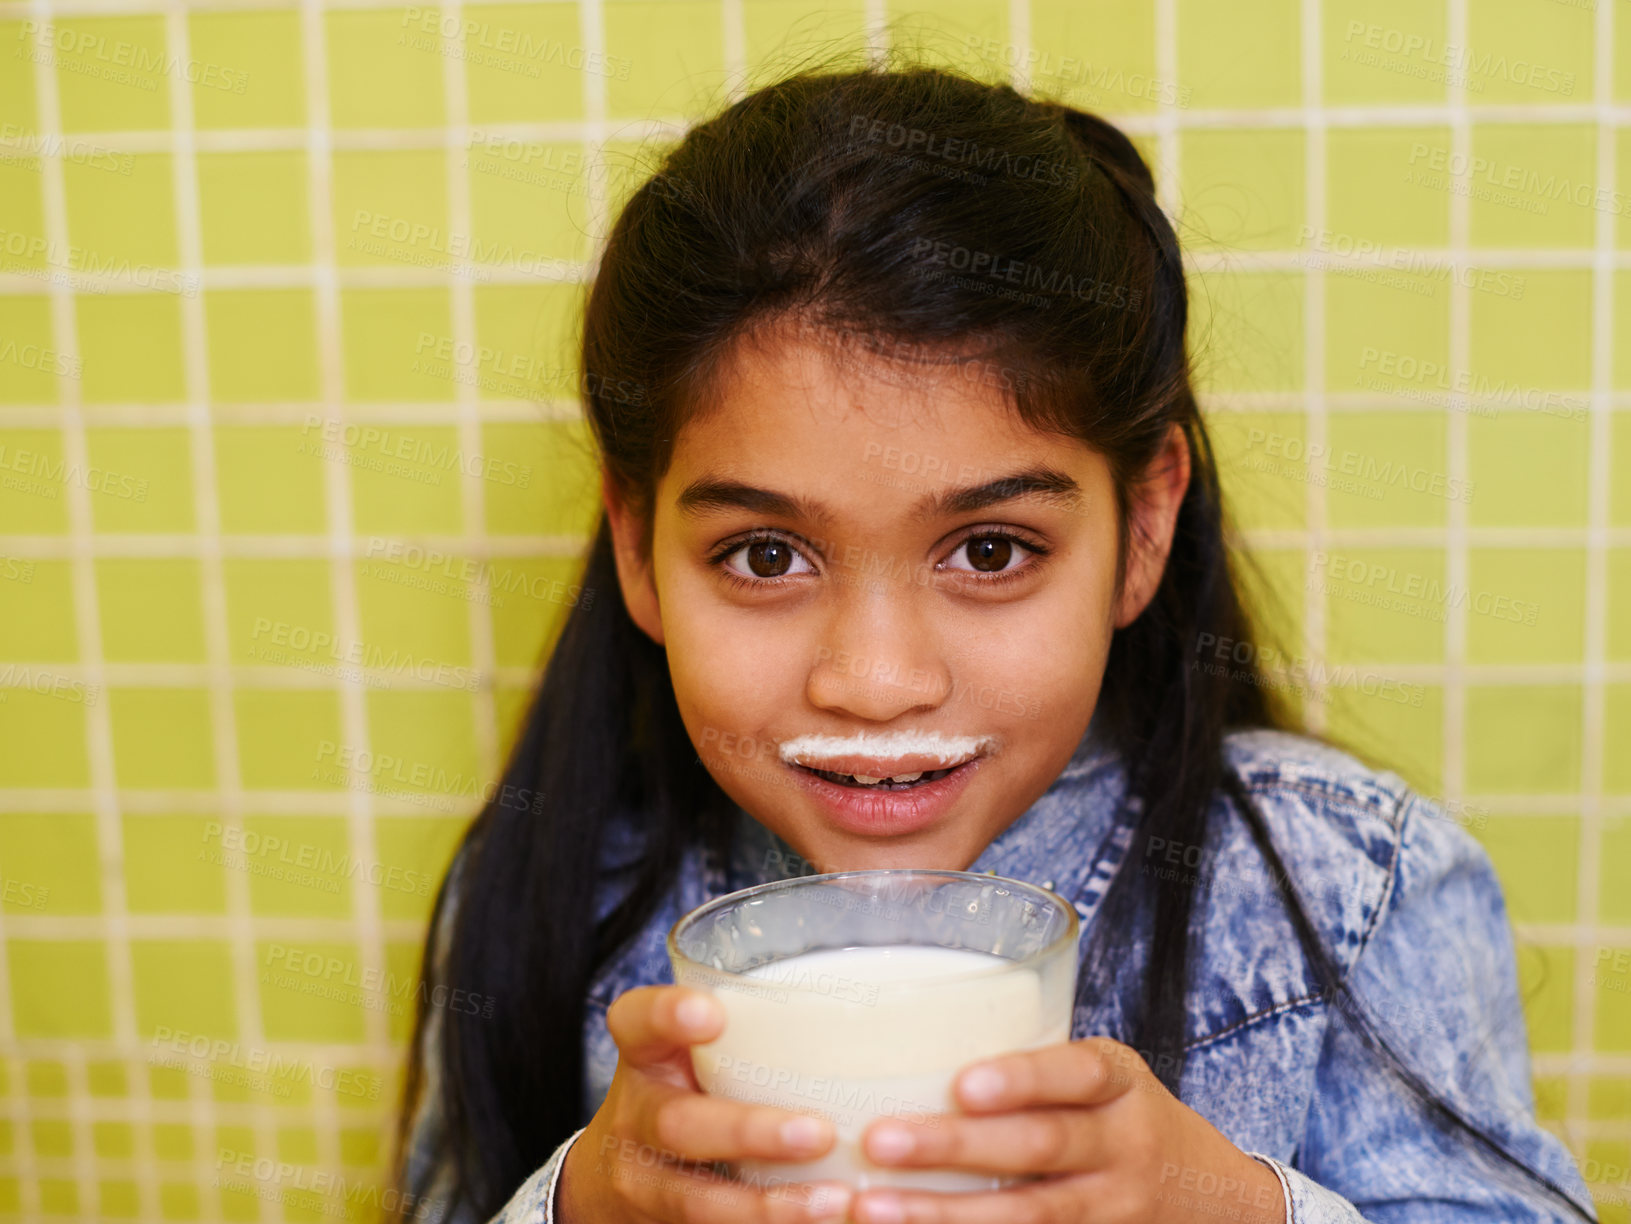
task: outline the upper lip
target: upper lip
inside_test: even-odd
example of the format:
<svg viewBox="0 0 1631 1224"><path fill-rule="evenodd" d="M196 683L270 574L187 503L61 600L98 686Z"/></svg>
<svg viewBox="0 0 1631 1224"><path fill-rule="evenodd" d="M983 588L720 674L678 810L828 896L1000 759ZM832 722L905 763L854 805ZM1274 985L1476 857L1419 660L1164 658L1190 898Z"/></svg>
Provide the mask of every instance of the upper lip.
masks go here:
<svg viewBox="0 0 1631 1224"><path fill-rule="evenodd" d="M859 755L828 757L798 757L794 763L818 770L881 778L905 774L952 768L974 758L980 753L973 753L958 760L947 762L941 755L918 753L889 758Z"/></svg>

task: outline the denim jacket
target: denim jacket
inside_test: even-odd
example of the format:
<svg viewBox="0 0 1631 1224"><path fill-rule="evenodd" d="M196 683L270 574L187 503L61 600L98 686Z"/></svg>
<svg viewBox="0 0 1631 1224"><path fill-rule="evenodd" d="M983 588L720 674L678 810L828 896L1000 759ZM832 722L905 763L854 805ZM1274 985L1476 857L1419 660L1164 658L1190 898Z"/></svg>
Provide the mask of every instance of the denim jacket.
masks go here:
<svg viewBox="0 0 1631 1224"><path fill-rule="evenodd" d="M1427 1082L1522 1161L1589 1206L1590 1198L1570 1151L1534 1118L1527 1036L1504 897L1489 858L1478 842L1395 774L1370 770L1347 754L1301 736L1257 730L1228 737L1224 753L1260 809L1287 875L1275 879L1232 802L1217 796L1203 848L1150 843L1139 862L1124 865L1150 877L1150 885L1197 876L1196 906L1204 917L1204 950L1190 985L1185 1064L1178 1096L1244 1151L1272 1167L1282 1186L1287 1224L1532 1222L1574 1219L1519 1173L1509 1182L1491 1175L1466 1138L1443 1131L1335 1012L1352 1005L1324 993L1297 939L1280 890L1295 886L1322 940L1383 1036ZM988 845L969 869L1044 885L1071 901L1082 920L1084 949L1099 901L1133 841L1121 762L1088 728L1072 759L1042 796ZM740 809L729 863L716 863L699 845L688 848L676 883L649 921L591 984L584 1023L586 1124L606 1095L618 1057L604 1020L609 1003L629 987L673 982L664 937L677 918L713 896L812 870L787 844ZM492 1224L550 1224L561 1162L581 1128L520 1186ZM615 826L603 852L597 917L608 913L629 885L639 852L637 829ZM1123 1001L1113 994L1075 1012L1071 1038L1111 1032ZM410 1146L410 1185L437 1124L434 1065Z"/></svg>

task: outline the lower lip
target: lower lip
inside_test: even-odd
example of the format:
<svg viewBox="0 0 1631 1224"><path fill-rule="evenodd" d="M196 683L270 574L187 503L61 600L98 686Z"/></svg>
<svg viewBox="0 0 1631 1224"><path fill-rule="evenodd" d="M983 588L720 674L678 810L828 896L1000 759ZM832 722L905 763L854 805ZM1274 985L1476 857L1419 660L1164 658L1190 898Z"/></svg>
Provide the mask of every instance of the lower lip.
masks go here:
<svg viewBox="0 0 1631 1224"><path fill-rule="evenodd" d="M829 781L796 765L789 766L820 805L829 822L848 832L875 837L895 836L915 832L939 821L955 802L985 758L979 755L938 779L902 791L851 787Z"/></svg>

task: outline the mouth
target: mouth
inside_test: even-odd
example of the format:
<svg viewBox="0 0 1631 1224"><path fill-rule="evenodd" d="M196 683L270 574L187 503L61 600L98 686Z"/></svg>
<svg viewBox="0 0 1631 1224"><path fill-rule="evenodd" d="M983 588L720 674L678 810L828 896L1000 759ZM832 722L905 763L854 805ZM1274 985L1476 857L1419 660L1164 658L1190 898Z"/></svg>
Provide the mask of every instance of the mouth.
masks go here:
<svg viewBox="0 0 1631 1224"><path fill-rule="evenodd" d="M865 790L905 791L934 782L949 775L969 762L963 762L956 766L928 770L911 771L885 777L818 769L811 766L795 763L796 768L838 785Z"/></svg>
<svg viewBox="0 0 1631 1224"><path fill-rule="evenodd" d="M823 823L858 837L888 837L915 834L946 820L987 757L981 753L957 764L886 777L822 769L798 763L787 765L807 788L807 793L820 812Z"/></svg>

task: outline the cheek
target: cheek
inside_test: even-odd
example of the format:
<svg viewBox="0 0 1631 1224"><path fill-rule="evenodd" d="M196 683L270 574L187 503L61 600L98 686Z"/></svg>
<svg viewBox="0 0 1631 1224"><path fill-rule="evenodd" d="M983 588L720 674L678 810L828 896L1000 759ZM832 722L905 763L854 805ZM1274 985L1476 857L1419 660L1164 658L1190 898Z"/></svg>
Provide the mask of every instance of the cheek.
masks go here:
<svg viewBox="0 0 1631 1224"><path fill-rule="evenodd" d="M688 722L742 735L758 734L799 699L808 651L790 623L743 624L742 619L710 613L702 602L702 611L663 618L669 666L677 703Z"/></svg>

